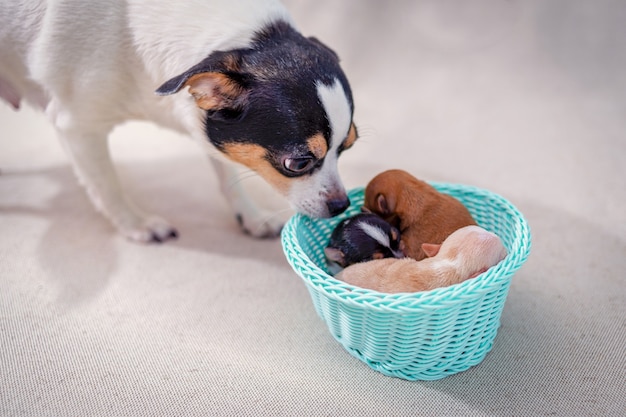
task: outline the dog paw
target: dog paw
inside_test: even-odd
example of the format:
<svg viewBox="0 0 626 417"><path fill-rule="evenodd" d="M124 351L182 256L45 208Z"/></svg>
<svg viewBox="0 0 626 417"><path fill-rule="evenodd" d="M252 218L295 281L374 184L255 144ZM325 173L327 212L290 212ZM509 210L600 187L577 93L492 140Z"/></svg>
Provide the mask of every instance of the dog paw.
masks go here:
<svg viewBox="0 0 626 417"><path fill-rule="evenodd" d="M242 230L245 233L256 238L275 238L279 236L285 223L271 214L265 216L245 217L241 214L237 214L236 219Z"/></svg>
<svg viewBox="0 0 626 417"><path fill-rule="evenodd" d="M167 221L155 216L144 219L139 225L120 227L122 234L131 240L143 243L160 243L170 239L175 239L179 236L177 230L170 225Z"/></svg>

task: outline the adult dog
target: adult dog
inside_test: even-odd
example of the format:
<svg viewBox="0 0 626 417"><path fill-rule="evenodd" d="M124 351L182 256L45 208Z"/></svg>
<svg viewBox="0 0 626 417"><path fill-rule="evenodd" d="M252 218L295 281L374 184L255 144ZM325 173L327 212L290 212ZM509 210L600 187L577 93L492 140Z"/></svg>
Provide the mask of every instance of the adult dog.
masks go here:
<svg viewBox="0 0 626 417"><path fill-rule="evenodd" d="M244 229L259 237L277 235L281 225L271 220L243 190L232 182L240 172L230 160L254 170L287 198L297 210L314 217L336 216L350 205L337 171L337 157L358 138L352 119L353 103L351 91L336 54L316 39L303 36L297 30L282 3L272 0L189 0L182 2L139 0L112 0L104 2L77 0L0 0L0 96L18 109L22 99L44 110L56 129L69 154L77 174L95 205L127 238L144 242L161 241L178 235L175 229L162 218L144 213L124 195L109 154L107 139L113 127L129 119L144 119L192 136L220 157L213 159L225 194Z"/></svg>

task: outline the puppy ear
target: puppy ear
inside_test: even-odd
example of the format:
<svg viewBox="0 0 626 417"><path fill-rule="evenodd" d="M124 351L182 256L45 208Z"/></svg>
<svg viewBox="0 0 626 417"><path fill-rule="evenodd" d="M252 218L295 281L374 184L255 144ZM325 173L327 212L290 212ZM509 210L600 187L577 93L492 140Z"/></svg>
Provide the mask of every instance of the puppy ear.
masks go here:
<svg viewBox="0 0 626 417"><path fill-rule="evenodd" d="M442 244L423 243L421 246L423 250L427 257L433 257L437 255L440 249L441 245Z"/></svg>
<svg viewBox="0 0 626 417"><path fill-rule="evenodd" d="M232 50L231 52L217 52L212 54L204 60L184 73L167 81L156 90L157 95L170 95L178 92L185 87L189 87L189 92L194 98L198 107L210 111L215 111L227 109L234 110L241 110L245 105L248 93L246 77L241 71L241 55Z"/></svg>
<svg viewBox="0 0 626 417"><path fill-rule="evenodd" d="M385 216L392 214L395 208L395 204L392 199L388 199L384 194L381 193L376 196L376 207L378 212Z"/></svg>
<svg viewBox="0 0 626 417"><path fill-rule="evenodd" d="M340 265L343 266L345 262L345 257L344 253L340 250L336 248L326 247L324 250L325 255L328 260L335 262Z"/></svg>

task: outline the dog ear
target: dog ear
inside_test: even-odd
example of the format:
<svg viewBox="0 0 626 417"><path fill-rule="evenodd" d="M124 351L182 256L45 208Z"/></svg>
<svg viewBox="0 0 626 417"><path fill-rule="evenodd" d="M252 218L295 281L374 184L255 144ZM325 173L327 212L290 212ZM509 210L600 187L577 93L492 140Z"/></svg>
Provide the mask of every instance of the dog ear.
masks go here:
<svg viewBox="0 0 626 417"><path fill-rule="evenodd" d="M157 95L170 95L178 92L185 87L189 87L189 93L195 98L197 106L207 111L232 110L240 110L244 107L247 100L248 92L245 75L241 71L241 55L235 52L217 52L212 54L204 60L184 73L167 81L156 90Z"/></svg>
<svg viewBox="0 0 626 417"><path fill-rule="evenodd" d="M316 45L321 48L328 52L338 61L339 61L339 57L337 53L319 40L315 37L309 37L308 40L309 40Z"/></svg>
<svg viewBox="0 0 626 417"><path fill-rule="evenodd" d="M423 250L427 257L433 257L437 255L441 247L441 244L423 243L421 246L422 250Z"/></svg>
<svg viewBox="0 0 626 417"><path fill-rule="evenodd" d="M213 72L207 72L194 75L185 82L184 86L189 86L189 92L194 98L198 107L210 111L216 111L226 109L232 109L234 110L243 108L247 97L247 91L236 81L224 74Z"/></svg>
<svg viewBox="0 0 626 417"><path fill-rule="evenodd" d="M381 193L376 196L376 208L379 213L384 216L388 216L388 215L392 214L395 209L395 201L391 198L386 197L384 194Z"/></svg>
<svg viewBox="0 0 626 417"><path fill-rule="evenodd" d="M328 247L327 246L324 250L325 255L328 260L335 262L343 267L345 263L345 257L344 253L340 250L336 248Z"/></svg>

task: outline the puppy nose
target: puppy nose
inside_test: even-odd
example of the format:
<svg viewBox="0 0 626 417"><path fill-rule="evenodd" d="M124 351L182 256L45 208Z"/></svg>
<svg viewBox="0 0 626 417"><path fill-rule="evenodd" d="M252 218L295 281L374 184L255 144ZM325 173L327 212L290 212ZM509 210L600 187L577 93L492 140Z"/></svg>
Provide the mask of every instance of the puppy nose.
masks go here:
<svg viewBox="0 0 626 417"><path fill-rule="evenodd" d="M330 216L333 217L338 215L344 212L350 205L350 200L346 197L341 198L336 198L328 200L326 203Z"/></svg>

